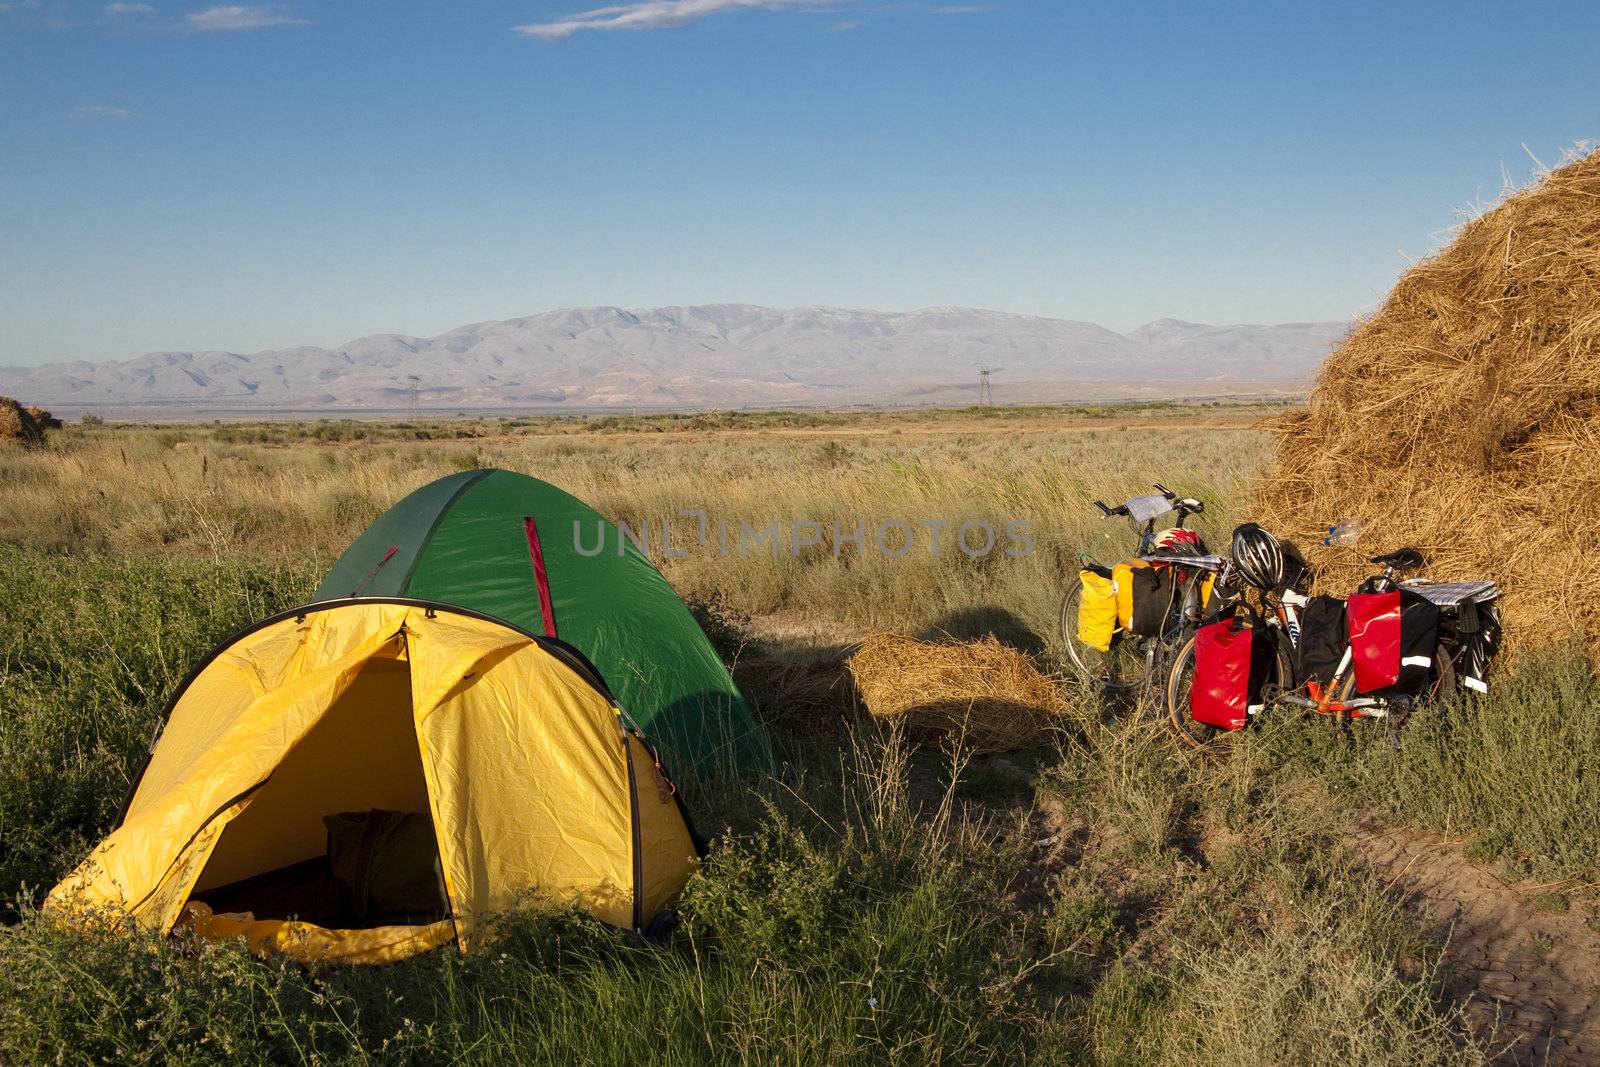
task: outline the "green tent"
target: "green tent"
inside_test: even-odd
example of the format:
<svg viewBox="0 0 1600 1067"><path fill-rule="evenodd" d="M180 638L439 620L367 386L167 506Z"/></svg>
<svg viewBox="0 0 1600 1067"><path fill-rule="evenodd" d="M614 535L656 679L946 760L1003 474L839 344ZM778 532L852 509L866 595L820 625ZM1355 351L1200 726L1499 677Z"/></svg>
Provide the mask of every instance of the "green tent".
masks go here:
<svg viewBox="0 0 1600 1067"><path fill-rule="evenodd" d="M573 496L544 481L505 470L477 470L442 478L418 489L382 514L337 561L316 592L317 601L354 596L402 596L443 603L490 615L537 635L556 637L584 653L598 669L627 715L665 751L671 769L705 774L750 772L767 767L767 741L730 675L681 599L645 555L608 520Z"/></svg>

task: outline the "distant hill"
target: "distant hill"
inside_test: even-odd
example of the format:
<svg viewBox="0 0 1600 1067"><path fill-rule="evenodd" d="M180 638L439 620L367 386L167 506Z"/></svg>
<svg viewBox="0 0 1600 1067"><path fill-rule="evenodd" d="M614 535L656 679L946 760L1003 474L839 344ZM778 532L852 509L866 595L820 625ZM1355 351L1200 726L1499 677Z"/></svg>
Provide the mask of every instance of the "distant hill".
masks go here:
<svg viewBox="0 0 1600 1067"><path fill-rule="evenodd" d="M226 408L395 409L409 404L413 387L423 407L678 407L948 402L972 399L979 365L994 367L995 394L1002 400L1049 400L1092 395L1193 395L1302 388L1349 325L1343 323L1213 326L1162 319L1123 335L1091 323L955 307L895 313L822 307L783 309L728 304L647 309L581 308L464 326L430 339L380 333L330 349L303 347L244 354L217 351L152 353L125 361L0 369L0 392L47 405L88 406L188 405Z"/></svg>

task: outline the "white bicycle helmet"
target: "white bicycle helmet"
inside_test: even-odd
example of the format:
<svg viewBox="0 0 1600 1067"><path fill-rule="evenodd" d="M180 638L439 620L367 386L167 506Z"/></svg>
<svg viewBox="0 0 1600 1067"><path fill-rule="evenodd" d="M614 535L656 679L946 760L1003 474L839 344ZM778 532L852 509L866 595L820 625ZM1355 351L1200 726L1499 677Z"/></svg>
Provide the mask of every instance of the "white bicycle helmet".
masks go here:
<svg viewBox="0 0 1600 1067"><path fill-rule="evenodd" d="M1255 523L1243 523L1233 531L1231 553L1236 571L1247 584L1263 590L1274 590L1286 585L1288 567L1284 547L1276 537Z"/></svg>

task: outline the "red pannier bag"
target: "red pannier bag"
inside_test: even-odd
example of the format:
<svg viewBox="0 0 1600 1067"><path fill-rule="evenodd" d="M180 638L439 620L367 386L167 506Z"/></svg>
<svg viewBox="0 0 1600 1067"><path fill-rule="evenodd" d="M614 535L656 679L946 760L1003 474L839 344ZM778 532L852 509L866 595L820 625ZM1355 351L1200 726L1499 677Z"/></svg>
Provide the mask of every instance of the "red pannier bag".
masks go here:
<svg viewBox="0 0 1600 1067"><path fill-rule="evenodd" d="M1197 632L1194 641L1195 673L1190 695L1192 718L1197 722L1229 730L1242 729L1251 715L1261 710L1261 692L1272 663L1274 652L1271 639L1260 628L1229 618L1203 626Z"/></svg>
<svg viewBox="0 0 1600 1067"><path fill-rule="evenodd" d="M1407 588L1377 593L1358 593L1349 597L1346 607L1348 631L1357 691L1364 694L1385 691L1419 692L1431 677L1438 641L1439 607Z"/></svg>

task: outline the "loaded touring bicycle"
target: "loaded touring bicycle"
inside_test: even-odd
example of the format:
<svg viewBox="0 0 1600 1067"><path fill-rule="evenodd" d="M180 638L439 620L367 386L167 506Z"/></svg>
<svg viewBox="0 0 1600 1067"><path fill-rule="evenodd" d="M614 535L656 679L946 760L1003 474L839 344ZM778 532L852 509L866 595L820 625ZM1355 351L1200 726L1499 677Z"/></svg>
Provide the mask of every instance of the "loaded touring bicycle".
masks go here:
<svg viewBox="0 0 1600 1067"><path fill-rule="evenodd" d="M1154 697L1173 652L1185 643L1200 623L1215 576L1227 564L1225 558L1210 554L1198 533L1185 525L1190 517L1204 512L1204 503L1192 497L1181 497L1157 482L1156 493L1132 497L1116 507L1093 501L1104 517L1127 517L1140 533L1134 556L1108 567L1081 552L1079 573L1064 597L1060 613L1060 630L1068 661L1078 677L1109 695L1133 691L1141 703ZM1171 528L1158 529L1158 522L1174 515Z"/></svg>
<svg viewBox="0 0 1600 1067"><path fill-rule="evenodd" d="M1399 575L1426 565L1421 552L1407 547L1369 560L1383 568L1348 598L1307 595L1312 573L1294 548L1251 523L1235 530L1232 557L1219 582L1217 616L1200 627L1173 659L1166 686L1167 715L1173 731L1187 745L1203 749L1230 732L1247 727L1276 704L1324 714L1342 728L1357 720L1383 723L1390 743L1398 748L1398 732L1416 707L1443 703L1463 691L1484 693L1487 667L1499 643L1498 588L1490 581L1434 582Z"/></svg>

